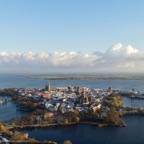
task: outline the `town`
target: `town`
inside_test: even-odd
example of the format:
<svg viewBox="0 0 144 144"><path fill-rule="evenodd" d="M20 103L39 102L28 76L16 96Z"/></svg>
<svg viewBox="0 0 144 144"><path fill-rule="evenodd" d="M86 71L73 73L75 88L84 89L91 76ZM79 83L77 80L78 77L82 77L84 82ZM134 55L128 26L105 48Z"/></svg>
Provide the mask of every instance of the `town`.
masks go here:
<svg viewBox="0 0 144 144"><path fill-rule="evenodd" d="M97 89L95 88L91 89L86 87L73 86L63 87L51 87L49 83L43 88L8 88L0 90L0 95L7 95L11 96L13 102L15 102L17 106L17 110L24 111L28 112L28 115L20 118L12 118L9 122L5 123L1 122L1 127L0 131L12 140L15 141L19 140L19 138L23 140L28 140L28 135L10 131L13 129L18 130L16 129L26 128L45 127L57 125L61 125L84 124L93 124L99 126L108 126L106 125L115 126L126 126L125 122L120 117L126 114L135 114L139 113L144 114L144 110L141 108L136 108L138 109L127 107L123 107L122 96L127 96L131 98L138 97L134 89L130 92L126 92L115 90L110 87L106 90ZM6 104L6 99L2 101ZM3 139L7 139L4 136Z"/></svg>

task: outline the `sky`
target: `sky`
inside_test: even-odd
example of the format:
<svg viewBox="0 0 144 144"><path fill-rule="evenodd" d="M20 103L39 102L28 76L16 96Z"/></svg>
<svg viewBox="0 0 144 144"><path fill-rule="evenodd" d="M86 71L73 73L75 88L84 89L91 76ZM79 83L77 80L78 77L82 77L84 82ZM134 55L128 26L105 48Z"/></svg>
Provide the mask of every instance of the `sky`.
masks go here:
<svg viewBox="0 0 144 144"><path fill-rule="evenodd" d="M0 72L33 72L38 73L61 72L143 72L144 68L144 44L143 40L144 36L144 8L143 10L144 0L69 0L0 0Z"/></svg>

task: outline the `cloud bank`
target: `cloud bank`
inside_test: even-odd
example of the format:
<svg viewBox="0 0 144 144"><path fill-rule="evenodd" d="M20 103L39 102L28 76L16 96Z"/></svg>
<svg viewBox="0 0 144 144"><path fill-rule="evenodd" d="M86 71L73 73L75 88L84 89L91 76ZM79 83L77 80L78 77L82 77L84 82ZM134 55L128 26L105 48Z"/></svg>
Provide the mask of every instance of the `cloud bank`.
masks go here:
<svg viewBox="0 0 144 144"><path fill-rule="evenodd" d="M77 72L142 72L144 69L144 52L141 52L137 49L129 45L127 47L123 47L121 43L117 43L106 51L105 53L101 53L100 51L97 51L91 54L86 54L79 52L55 52L57 51L47 53L45 52L36 53L30 52L25 53L9 52L0 52L0 66L1 72L18 72L23 73L27 72L34 73L49 73L53 72L57 73L62 72L66 72L70 73Z"/></svg>

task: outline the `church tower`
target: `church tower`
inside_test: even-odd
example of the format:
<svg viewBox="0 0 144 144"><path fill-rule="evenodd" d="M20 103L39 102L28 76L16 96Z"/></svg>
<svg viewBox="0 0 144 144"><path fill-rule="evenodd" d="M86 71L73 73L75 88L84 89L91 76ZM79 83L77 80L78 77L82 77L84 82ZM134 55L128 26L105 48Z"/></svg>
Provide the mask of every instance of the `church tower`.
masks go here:
<svg viewBox="0 0 144 144"><path fill-rule="evenodd" d="M50 84L49 83L47 86L46 84L46 89L49 93L51 90Z"/></svg>

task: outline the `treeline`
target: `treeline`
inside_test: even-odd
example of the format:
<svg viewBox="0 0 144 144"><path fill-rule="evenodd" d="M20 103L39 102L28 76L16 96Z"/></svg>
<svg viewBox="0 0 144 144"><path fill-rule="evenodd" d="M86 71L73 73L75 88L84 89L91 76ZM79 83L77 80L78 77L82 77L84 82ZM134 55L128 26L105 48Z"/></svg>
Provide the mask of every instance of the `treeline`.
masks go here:
<svg viewBox="0 0 144 144"><path fill-rule="evenodd" d="M34 142L32 143L37 142L39 142L33 139L31 139L28 137L28 133L23 134L17 131L12 131L7 128L2 121L1 123L0 121L0 132L1 132L5 135L11 140L9 141L16 142L26 142L24 141L30 142Z"/></svg>
<svg viewBox="0 0 144 144"><path fill-rule="evenodd" d="M111 124L122 126L125 125L124 121L120 118L123 114L121 110L119 109L122 109L123 105L122 98L120 95L111 95L110 97L109 95L105 101L105 104L108 108L106 115L106 121Z"/></svg>
<svg viewBox="0 0 144 144"><path fill-rule="evenodd" d="M0 95L3 96L13 96L18 95L18 89L14 88L7 88L3 89L0 89Z"/></svg>

